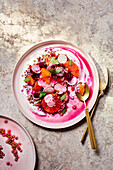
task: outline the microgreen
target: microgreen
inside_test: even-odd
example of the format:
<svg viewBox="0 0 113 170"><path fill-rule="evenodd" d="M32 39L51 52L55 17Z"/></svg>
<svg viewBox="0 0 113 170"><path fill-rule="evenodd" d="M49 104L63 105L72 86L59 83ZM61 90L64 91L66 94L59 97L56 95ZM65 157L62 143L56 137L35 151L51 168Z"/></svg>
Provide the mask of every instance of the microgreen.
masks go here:
<svg viewBox="0 0 113 170"><path fill-rule="evenodd" d="M67 94L65 94L61 96L61 101L63 101L65 99L66 95Z"/></svg>
<svg viewBox="0 0 113 170"><path fill-rule="evenodd" d="M24 80L24 82L26 82L30 81L30 77L26 77Z"/></svg>
<svg viewBox="0 0 113 170"><path fill-rule="evenodd" d="M62 112L63 113L67 112L66 111L66 108L64 108Z"/></svg>
<svg viewBox="0 0 113 170"><path fill-rule="evenodd" d="M54 64L59 64L59 62L55 59L53 58L49 61Z"/></svg>
<svg viewBox="0 0 113 170"><path fill-rule="evenodd" d="M54 69L48 69L49 72L53 74L55 71Z"/></svg>
<svg viewBox="0 0 113 170"><path fill-rule="evenodd" d="M46 92L40 91L39 98L40 98L46 95Z"/></svg>
<svg viewBox="0 0 113 170"><path fill-rule="evenodd" d="M60 69L56 69L55 72L56 74L61 72L61 70Z"/></svg>
<svg viewBox="0 0 113 170"><path fill-rule="evenodd" d="M69 63L70 66L72 66L72 62L74 61L70 60Z"/></svg>
<svg viewBox="0 0 113 170"><path fill-rule="evenodd" d="M59 69L54 70L56 69L48 69L48 70L50 73L55 74L60 73L61 70Z"/></svg>

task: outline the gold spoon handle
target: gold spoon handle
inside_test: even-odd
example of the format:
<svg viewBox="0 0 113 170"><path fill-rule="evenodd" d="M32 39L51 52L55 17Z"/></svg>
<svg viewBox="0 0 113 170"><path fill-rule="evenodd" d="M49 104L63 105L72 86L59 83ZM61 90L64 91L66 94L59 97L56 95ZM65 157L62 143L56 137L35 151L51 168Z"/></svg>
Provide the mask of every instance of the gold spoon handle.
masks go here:
<svg viewBox="0 0 113 170"><path fill-rule="evenodd" d="M93 115L98 102L103 93L103 91L101 91L98 96L92 111L91 114L90 118L92 118ZM88 126L86 126L86 128L81 139L81 143L83 143L88 129Z"/></svg>
<svg viewBox="0 0 113 170"><path fill-rule="evenodd" d="M91 145L92 149L97 149L97 145L95 137L93 128L90 116L89 117L89 112L87 106L86 107L86 102L84 101L85 106L85 110L87 123L89 133Z"/></svg>

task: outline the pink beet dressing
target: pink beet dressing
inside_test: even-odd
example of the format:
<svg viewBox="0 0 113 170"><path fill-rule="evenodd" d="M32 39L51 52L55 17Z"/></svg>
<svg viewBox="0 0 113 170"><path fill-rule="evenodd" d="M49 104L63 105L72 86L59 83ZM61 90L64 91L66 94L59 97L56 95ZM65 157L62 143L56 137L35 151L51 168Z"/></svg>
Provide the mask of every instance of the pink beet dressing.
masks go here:
<svg viewBox="0 0 113 170"><path fill-rule="evenodd" d="M61 123L69 121L75 118L84 110L84 106L83 102L80 101L76 96L77 95L72 95L71 97L72 91L73 90L70 90L69 101L67 104L67 110L65 114L62 115L64 116L59 115L58 113L54 115L48 114L48 113L44 115L40 115L36 113L30 108L30 110L34 115L35 113L36 119L37 119L41 120L45 122L52 123ZM89 76L86 82L86 73L84 73L84 77L83 77L90 89L90 96L87 102L87 104L88 104L91 98L93 93L94 83L94 78L92 72L92 71L89 64L83 56L79 53L73 49L66 47L61 46L58 46L54 47L50 48L50 49L54 50L59 49L64 50L71 53L75 56L75 64L76 62L76 58L79 62L80 76L79 76L81 79L81 74L83 71L84 67L85 65L85 67L88 71L89 72ZM49 49L49 48L45 48L48 49ZM73 58L72 60L74 61Z"/></svg>

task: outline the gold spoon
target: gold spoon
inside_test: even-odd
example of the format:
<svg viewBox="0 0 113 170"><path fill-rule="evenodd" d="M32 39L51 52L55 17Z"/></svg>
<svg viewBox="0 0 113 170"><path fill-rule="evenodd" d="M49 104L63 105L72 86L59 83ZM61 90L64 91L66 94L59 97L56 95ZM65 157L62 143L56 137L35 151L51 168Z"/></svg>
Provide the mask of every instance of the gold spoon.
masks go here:
<svg viewBox="0 0 113 170"><path fill-rule="evenodd" d="M90 91L89 93L89 88L87 84L85 82L85 92L83 96L79 93L77 92L75 92L77 97L78 97L78 99L84 102L85 108L86 117L88 129L90 138L91 145L92 149L97 149L97 145L95 137L93 128L90 116L89 117L89 112L87 107L86 104L86 100L88 99L89 95Z"/></svg>
<svg viewBox="0 0 113 170"><path fill-rule="evenodd" d="M96 101L92 111L91 113L91 117L90 115L91 119L93 115L96 107L100 98L104 93L104 91L105 91L108 84L108 70L106 67L106 82L103 87L101 82L99 85L99 94ZM88 125L85 130L81 139L82 144L83 143L86 136L87 131L88 129Z"/></svg>

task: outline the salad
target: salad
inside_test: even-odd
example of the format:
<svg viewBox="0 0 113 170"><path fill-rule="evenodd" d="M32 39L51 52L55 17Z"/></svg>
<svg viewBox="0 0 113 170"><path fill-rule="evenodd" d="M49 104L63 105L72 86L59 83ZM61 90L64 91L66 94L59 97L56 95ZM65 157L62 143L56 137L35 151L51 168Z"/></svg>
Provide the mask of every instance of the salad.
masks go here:
<svg viewBox="0 0 113 170"><path fill-rule="evenodd" d="M50 114L54 115L58 114L62 115L67 111L68 107L68 103L70 99L70 90L72 95L72 92L74 95L71 96L71 100L73 100L73 96L75 96L75 91L75 90L79 92L82 96L85 92L85 86L83 81L83 83L81 82L80 84L80 75L81 77L79 65L65 53L59 53L60 50L57 50L50 48L47 49L46 48L43 55L38 57L34 60L32 64L28 65L28 67L25 71L23 75L22 74L24 84L23 87L22 92L26 93L27 99L30 105L31 105L36 108L40 111L40 110L45 114ZM74 107L73 105L73 109L76 109L75 105Z"/></svg>

